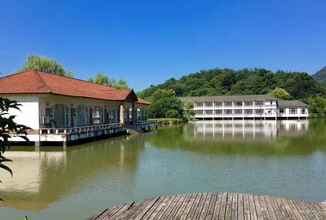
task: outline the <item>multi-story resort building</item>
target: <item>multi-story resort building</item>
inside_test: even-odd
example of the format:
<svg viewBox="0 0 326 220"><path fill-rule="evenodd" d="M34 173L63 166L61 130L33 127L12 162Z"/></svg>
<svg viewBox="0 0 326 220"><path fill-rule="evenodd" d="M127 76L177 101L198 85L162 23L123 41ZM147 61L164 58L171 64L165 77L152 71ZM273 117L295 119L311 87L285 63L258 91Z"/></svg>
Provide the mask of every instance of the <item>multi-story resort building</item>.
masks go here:
<svg viewBox="0 0 326 220"><path fill-rule="evenodd" d="M0 78L0 97L6 98L17 101L20 105L20 111L14 110L10 113L16 116L15 121L31 128L28 132L28 137L31 142L39 143L46 142L69 142L84 139L114 134L126 131L126 126L130 125L135 126L143 123L146 119L146 109L149 103L137 97L133 90L121 90L106 86L99 85L85 81L62 76L34 71L27 71ZM11 141L19 141L20 139L13 137Z"/></svg>
<svg viewBox="0 0 326 220"><path fill-rule="evenodd" d="M190 97L185 97L181 99L185 102L188 102L193 104L194 119L204 120L217 119L306 119L309 117L308 106L303 102L295 100L292 101L282 100L265 95L242 95L240 96L212 96Z"/></svg>

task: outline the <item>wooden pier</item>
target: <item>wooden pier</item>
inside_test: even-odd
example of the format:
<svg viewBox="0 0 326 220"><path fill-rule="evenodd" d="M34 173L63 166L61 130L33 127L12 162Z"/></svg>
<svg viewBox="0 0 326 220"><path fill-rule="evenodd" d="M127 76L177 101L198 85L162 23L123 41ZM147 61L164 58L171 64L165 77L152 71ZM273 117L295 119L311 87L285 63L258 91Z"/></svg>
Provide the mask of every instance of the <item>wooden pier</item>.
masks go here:
<svg viewBox="0 0 326 220"><path fill-rule="evenodd" d="M91 220L132 219L181 219L221 219L225 220L229 219L258 220L277 220L281 219L304 220L309 219L326 220L326 205L322 203L314 203L267 196L259 196L251 194L231 193L194 193L189 194L170 196L163 196L149 199L139 203L134 202L111 208L105 210L99 214L91 218Z"/></svg>

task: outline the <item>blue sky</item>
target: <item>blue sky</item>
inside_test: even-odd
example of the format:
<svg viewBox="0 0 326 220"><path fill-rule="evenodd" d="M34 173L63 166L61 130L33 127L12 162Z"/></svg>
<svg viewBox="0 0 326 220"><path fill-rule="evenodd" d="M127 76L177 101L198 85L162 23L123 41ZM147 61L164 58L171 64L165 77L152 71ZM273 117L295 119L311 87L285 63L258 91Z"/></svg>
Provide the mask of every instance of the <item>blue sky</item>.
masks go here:
<svg viewBox="0 0 326 220"><path fill-rule="evenodd" d="M38 0L21 1L15 0L6 1L2 0L0 6L0 73L13 73L22 66L26 57L31 54L46 56L57 60L69 70L74 72L78 78L86 79L99 72L103 72L116 79L126 79L129 85L137 90L162 82L171 77L177 78L187 73L215 67L240 68L262 67L274 70L305 71L312 74L326 65L326 0L320 0L170 0L120 1L58 0L54 1Z"/></svg>

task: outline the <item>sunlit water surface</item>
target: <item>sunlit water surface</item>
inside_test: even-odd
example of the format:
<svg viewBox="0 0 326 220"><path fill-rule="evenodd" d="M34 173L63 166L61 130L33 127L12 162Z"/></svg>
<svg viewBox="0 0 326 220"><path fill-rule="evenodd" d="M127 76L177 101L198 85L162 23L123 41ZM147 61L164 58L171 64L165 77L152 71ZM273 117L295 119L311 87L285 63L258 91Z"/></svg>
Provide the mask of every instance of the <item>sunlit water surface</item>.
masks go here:
<svg viewBox="0 0 326 220"><path fill-rule="evenodd" d="M320 121L285 121L281 122L269 121L234 121L198 122L189 124L183 127L162 129L150 134L116 138L71 147L64 151L58 147L44 147L39 151L35 151L33 147L12 148L6 155L14 160L10 165L14 172L13 178L1 170L0 197L4 199L0 209L0 219L23 219L26 214L31 220L86 219L101 210L114 205L134 200L141 200L154 196L187 192L203 192L218 191L249 192L312 201L326 201L326 122Z"/></svg>

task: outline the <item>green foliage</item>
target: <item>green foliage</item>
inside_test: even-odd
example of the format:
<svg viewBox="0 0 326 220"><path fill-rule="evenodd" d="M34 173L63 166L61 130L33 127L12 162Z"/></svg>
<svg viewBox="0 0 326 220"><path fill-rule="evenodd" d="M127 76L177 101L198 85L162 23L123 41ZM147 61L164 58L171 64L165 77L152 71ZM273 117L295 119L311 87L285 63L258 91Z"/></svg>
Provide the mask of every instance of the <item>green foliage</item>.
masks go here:
<svg viewBox="0 0 326 220"><path fill-rule="evenodd" d="M12 161L4 156L4 154L8 148L9 146L9 139L11 135L13 133L27 140L28 141L25 136L26 134L26 129L28 129L26 126L15 123L14 118L15 120L15 116L9 114L10 109L15 109L19 110L19 104L16 103L18 102L7 100L9 99L1 98L0 96L0 168L3 169L7 171L12 175L13 173L11 169L4 163Z"/></svg>
<svg viewBox="0 0 326 220"><path fill-rule="evenodd" d="M66 72L63 66L54 60L45 57L35 56L29 56L27 59L26 63L24 64L23 71L33 70L42 72L55 74L63 76L73 77L73 73L71 72Z"/></svg>
<svg viewBox="0 0 326 220"><path fill-rule="evenodd" d="M101 85L111 86L112 85L112 81L109 79L107 75L101 73L97 73L99 74L96 74L95 78L91 78L87 81Z"/></svg>
<svg viewBox="0 0 326 220"><path fill-rule="evenodd" d="M192 119L192 118L195 114L193 110L193 103L188 102L184 102L183 104L184 114L184 119L186 119L188 121Z"/></svg>
<svg viewBox="0 0 326 220"><path fill-rule="evenodd" d="M152 102L149 108L149 113L150 117L155 118L182 118L184 113L183 109L183 105L181 101L176 96L175 92L171 89L160 89L156 91L155 91L152 97Z"/></svg>
<svg viewBox="0 0 326 220"><path fill-rule="evenodd" d="M326 114L326 98L320 97L312 97L310 98L309 99L309 112L314 115L317 116L325 116Z"/></svg>
<svg viewBox="0 0 326 220"><path fill-rule="evenodd" d="M110 79L107 75L102 73L97 73L99 74L96 74L95 78L90 78L88 81L101 85L109 86L113 87L117 89L128 89L128 85L126 81L122 80L118 80Z"/></svg>
<svg viewBox="0 0 326 220"><path fill-rule="evenodd" d="M298 99L306 101L310 96L326 95L326 89L320 84L314 80L311 76L306 73L296 72L286 72L282 71L274 72L264 69L245 69L236 71L231 69L212 69L187 75L178 80L174 79L169 79L164 83L156 86L152 85L148 88L139 93L140 97L147 99L151 99L156 90L163 89L173 89L178 97L187 96L195 96L230 95L240 95L261 94L265 94L269 93L276 88L282 88L286 90L292 99Z"/></svg>
<svg viewBox="0 0 326 220"><path fill-rule="evenodd" d="M290 97L289 93L284 89L280 88L275 88L274 90L270 92L270 95L273 97L285 100L288 100Z"/></svg>

